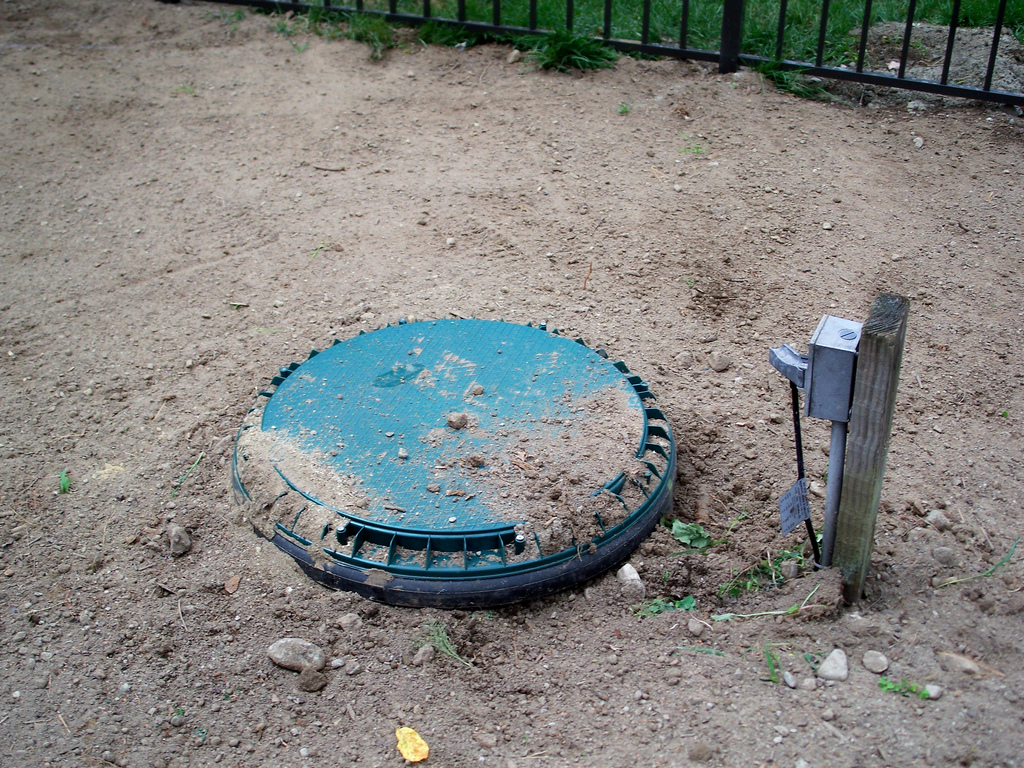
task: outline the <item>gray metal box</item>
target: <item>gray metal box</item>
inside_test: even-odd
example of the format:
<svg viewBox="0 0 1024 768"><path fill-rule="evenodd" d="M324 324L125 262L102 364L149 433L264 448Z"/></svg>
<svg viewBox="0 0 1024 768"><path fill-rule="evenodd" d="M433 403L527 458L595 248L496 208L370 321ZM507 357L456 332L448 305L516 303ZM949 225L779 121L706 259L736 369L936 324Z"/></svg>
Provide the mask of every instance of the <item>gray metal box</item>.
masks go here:
<svg viewBox="0 0 1024 768"><path fill-rule="evenodd" d="M805 414L812 417L841 422L848 422L853 390L857 352L862 330L862 323L832 316L824 315L818 325L809 343L808 362L805 379Z"/></svg>

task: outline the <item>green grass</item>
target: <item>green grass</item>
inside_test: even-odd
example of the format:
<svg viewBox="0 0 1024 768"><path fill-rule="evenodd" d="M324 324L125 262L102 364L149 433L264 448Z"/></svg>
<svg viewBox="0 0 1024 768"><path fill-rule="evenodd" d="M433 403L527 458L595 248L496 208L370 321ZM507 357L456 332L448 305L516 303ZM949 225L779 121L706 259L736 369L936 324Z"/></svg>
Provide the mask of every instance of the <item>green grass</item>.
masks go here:
<svg viewBox="0 0 1024 768"><path fill-rule="evenodd" d="M638 617L650 616L677 610L692 611L696 606L696 601L694 597L690 596L686 596L680 600L674 601L659 598L643 601L634 612Z"/></svg>
<svg viewBox="0 0 1024 768"><path fill-rule="evenodd" d="M619 54L593 41L604 34L604 0L575 0L572 30L566 27L564 0L537 0L536 29L553 33L550 37L539 35L518 39L517 46L528 51L539 68L562 70L612 67ZM278 18L276 26L280 34L291 36L302 30L329 38L346 37L369 44L372 58L380 58L396 44L392 26L379 15L356 14L350 17L324 9L321 1L305 15ZM826 29L823 64L834 66L855 64L865 0L832 0ZM820 21L821 0L788 0L786 28L782 51L782 59L811 62L815 61ZM775 60L780 0L746 0L742 53ZM720 47L722 0L690 0L686 47L715 51ZM681 22L681 4L674 0L651 0L648 40L654 44L678 45ZM422 43L466 47L506 38L461 29L432 20L421 28L417 37ZM610 30L611 38L638 40L642 37L643 0L615 0ZM959 23L961 27L993 26L999 0L962 0ZM910 0L873 0L869 25L887 22L905 22ZM945 25L950 22L952 0L918 0L913 21ZM800 74L785 75L776 68L762 72L782 89L803 96L818 97L819 89ZM506 0L500 4L502 25L524 28L530 27L530 0ZM1004 27L1024 43L1024 0L1008 0L1004 21ZM493 0L465 0L466 20L488 23L493 21ZM458 0L431 0L431 14L438 19L455 19L458 14ZM418 15L422 13L422 0L397 0L397 12ZM367 0L363 7L369 11L388 12L389 0ZM229 24L241 11L219 15Z"/></svg>
<svg viewBox="0 0 1024 768"><path fill-rule="evenodd" d="M898 683L883 676L879 678L879 685L882 690L905 696L914 695L921 699L930 699L929 695L924 686L909 682L905 679L901 679Z"/></svg>
<svg viewBox="0 0 1024 768"><path fill-rule="evenodd" d="M429 645L433 646L435 650L467 666L473 666L458 654L452 641L445 624L439 620L434 619L427 622L424 626L418 647Z"/></svg>
<svg viewBox="0 0 1024 768"><path fill-rule="evenodd" d="M59 483L58 494L64 494L69 493L71 485L71 481L66 470L62 470L59 474Z"/></svg>
<svg viewBox="0 0 1024 768"><path fill-rule="evenodd" d="M720 586L718 592L719 596L730 595L738 595L751 591L762 591L777 586L783 582L782 567L784 563L791 561L802 561L802 555L800 550L788 550L779 553L770 559L763 559L743 570L738 572L733 579Z"/></svg>
<svg viewBox="0 0 1024 768"><path fill-rule="evenodd" d="M517 46L528 49L528 58L539 68L567 72L573 69L583 70L613 67L618 58L618 53L592 37L572 33L562 30L549 35L527 36L517 39Z"/></svg>

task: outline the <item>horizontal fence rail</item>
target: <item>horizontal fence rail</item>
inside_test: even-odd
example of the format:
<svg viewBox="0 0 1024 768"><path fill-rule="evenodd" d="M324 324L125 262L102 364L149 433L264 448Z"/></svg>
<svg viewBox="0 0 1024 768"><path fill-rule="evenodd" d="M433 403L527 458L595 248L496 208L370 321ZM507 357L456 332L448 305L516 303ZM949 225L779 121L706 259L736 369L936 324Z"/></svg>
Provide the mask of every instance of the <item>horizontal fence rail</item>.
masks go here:
<svg viewBox="0 0 1024 768"><path fill-rule="evenodd" d="M800 24L808 25L805 0L797 23L792 18L800 0L776 0L779 8L771 11L771 35L752 33L752 7L758 0L623 0L617 9L612 0L558 0L558 21L553 25L548 4L542 6L547 24L540 22L539 0L500 0L482 0L472 15L465 0L456 0L454 16L448 12L452 3L437 0L377 0L383 7L371 7L371 0L355 0L355 5L327 0L312 3L265 0L211 0L226 5L240 5L278 13L376 14L392 22L415 26L433 22L460 27L474 33L512 37L567 31L593 35L621 52L714 62L722 74L735 71L740 65L798 72L813 77L961 98L1024 106L1024 92L1000 90L992 85L999 72L999 51L1006 35L1024 35L1024 18L1014 18L1015 30L1005 27L1009 0L989 0L994 14L983 81L979 86L956 82L952 71L957 41L972 32L961 24L961 0L951 0L940 76L936 79L908 76L919 0L906 0L907 12L903 21L898 56L882 71L869 69L868 46L876 17L873 0L851 0L863 4L856 30L836 33L836 23L841 25L850 5L842 5L843 0L817 0L813 50L805 46L806 57L786 57L788 40ZM856 32L856 44L847 52L835 37L849 38ZM695 32L698 15L703 33ZM520 23L508 23L509 16L515 17ZM675 21L666 25L666 14Z"/></svg>

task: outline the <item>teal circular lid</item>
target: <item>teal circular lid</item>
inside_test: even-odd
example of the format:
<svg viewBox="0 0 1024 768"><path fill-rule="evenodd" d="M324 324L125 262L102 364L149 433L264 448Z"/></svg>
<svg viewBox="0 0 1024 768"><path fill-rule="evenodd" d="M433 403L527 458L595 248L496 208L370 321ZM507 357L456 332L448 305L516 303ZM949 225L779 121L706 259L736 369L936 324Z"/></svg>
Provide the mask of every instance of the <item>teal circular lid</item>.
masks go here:
<svg viewBox="0 0 1024 768"><path fill-rule="evenodd" d="M438 320L390 326L343 341L284 369L247 419L237 442L234 483L257 529L314 569L380 581L384 590L393 579L476 580L538 572L591 555L670 496L674 451L668 424L642 380L583 344L542 328L485 320Z"/></svg>

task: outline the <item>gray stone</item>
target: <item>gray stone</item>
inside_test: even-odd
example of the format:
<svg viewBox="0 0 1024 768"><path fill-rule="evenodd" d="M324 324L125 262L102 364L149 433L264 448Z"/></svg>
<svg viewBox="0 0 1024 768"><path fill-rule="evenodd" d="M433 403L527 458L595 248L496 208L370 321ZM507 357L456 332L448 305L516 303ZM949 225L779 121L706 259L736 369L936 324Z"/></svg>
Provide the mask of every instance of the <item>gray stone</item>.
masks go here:
<svg viewBox="0 0 1024 768"><path fill-rule="evenodd" d="M412 661L413 666L423 666L433 660L435 653L434 645L426 644L418 649Z"/></svg>
<svg viewBox="0 0 1024 768"><path fill-rule="evenodd" d="M849 672L847 656L843 650L837 648L830 653L818 668L816 673L818 677L824 680L841 681L845 681L848 677Z"/></svg>
<svg viewBox="0 0 1024 768"><path fill-rule="evenodd" d="M506 58L507 64L514 64L518 62L522 59L522 52L517 49L513 49Z"/></svg>
<svg viewBox="0 0 1024 768"><path fill-rule="evenodd" d="M940 665L947 671L970 675L979 675L982 669L972 660L966 657L951 653L942 652L937 654Z"/></svg>
<svg viewBox="0 0 1024 768"><path fill-rule="evenodd" d="M927 693L930 700L937 700L941 698L944 691L941 686L934 684L925 685L925 692Z"/></svg>
<svg viewBox="0 0 1024 768"><path fill-rule="evenodd" d="M836 715L834 711L830 708L826 708L821 712L820 716L823 721L829 722L835 719Z"/></svg>
<svg viewBox="0 0 1024 768"><path fill-rule="evenodd" d="M447 415L446 422L449 427L455 430L460 430L466 427L468 423L468 417L466 413L462 412L455 412Z"/></svg>
<svg viewBox="0 0 1024 768"><path fill-rule="evenodd" d="M724 372L730 368L732 364L732 360L722 352L714 351L709 356L708 363L710 368L716 372Z"/></svg>
<svg viewBox="0 0 1024 768"><path fill-rule="evenodd" d="M191 538L184 527L176 524L170 524L167 528L167 534L171 556L179 557L190 551L192 544Z"/></svg>
<svg viewBox="0 0 1024 768"><path fill-rule="evenodd" d="M175 715L170 718L170 723L172 727L181 727L184 723L184 716L180 715Z"/></svg>
<svg viewBox="0 0 1024 768"><path fill-rule="evenodd" d="M339 618L338 625L343 629L347 631L351 631L359 629L362 624L362 618L356 613L347 613Z"/></svg>
<svg viewBox="0 0 1024 768"><path fill-rule="evenodd" d="M688 631L693 637L698 638L702 636L706 629L705 625L696 619L691 617L688 622L687 627Z"/></svg>
<svg viewBox="0 0 1024 768"><path fill-rule="evenodd" d="M495 748L497 744L497 739L494 733L490 733L482 732L474 735L474 740L482 747L489 749Z"/></svg>
<svg viewBox="0 0 1024 768"><path fill-rule="evenodd" d="M812 677L808 677L800 681L798 685L800 690L808 691L812 691L816 690L818 684L816 679Z"/></svg>
<svg viewBox="0 0 1024 768"><path fill-rule="evenodd" d="M348 662L345 666L344 670L346 675L353 676L359 674L363 669L361 663L357 660L353 660Z"/></svg>
<svg viewBox="0 0 1024 768"><path fill-rule="evenodd" d="M707 743L702 741L697 741L688 749L688 757L691 761L698 762L707 762L713 757L714 753L713 747Z"/></svg>
<svg viewBox="0 0 1024 768"><path fill-rule="evenodd" d="M785 670L782 677L784 684L791 689L795 689L797 686L797 682L793 674L789 671Z"/></svg>
<svg viewBox="0 0 1024 768"><path fill-rule="evenodd" d="M956 553L951 547L939 546L932 549L932 557L940 564L947 567L953 567L957 565L958 561Z"/></svg>
<svg viewBox="0 0 1024 768"><path fill-rule="evenodd" d="M327 685L328 679L323 673L308 665L303 667L297 680L297 685L300 690L307 692L316 692L321 690Z"/></svg>
<svg viewBox="0 0 1024 768"><path fill-rule="evenodd" d="M871 650L864 653L862 661L864 667L873 673L878 674L884 673L889 668L889 661L885 655L877 651Z"/></svg>
<svg viewBox="0 0 1024 768"><path fill-rule="evenodd" d="M931 525L940 532L948 530L951 528L951 523L941 510L931 510L926 517L926 522Z"/></svg>
<svg viewBox="0 0 1024 768"><path fill-rule="evenodd" d="M782 575L785 580L791 580L796 579L799 575L799 564L792 561L788 561L782 564Z"/></svg>
<svg viewBox="0 0 1024 768"><path fill-rule="evenodd" d="M310 642L299 638L283 638L272 644L268 649L268 656L276 665L286 669L301 672L304 666L309 666L318 671L324 668L327 660L322 649Z"/></svg>

